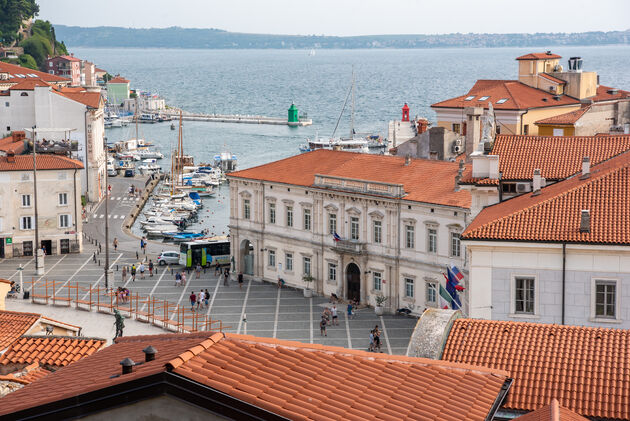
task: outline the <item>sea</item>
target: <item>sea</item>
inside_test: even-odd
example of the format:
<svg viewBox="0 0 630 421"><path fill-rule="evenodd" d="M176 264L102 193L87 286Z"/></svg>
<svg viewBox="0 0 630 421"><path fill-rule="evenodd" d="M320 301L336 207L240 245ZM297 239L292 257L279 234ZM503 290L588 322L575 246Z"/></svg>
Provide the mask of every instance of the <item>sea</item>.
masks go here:
<svg viewBox="0 0 630 421"><path fill-rule="evenodd" d="M435 114L430 107L432 103L465 94L478 79L518 79L516 57L530 52L549 50L564 57L560 62L567 68L566 59L577 55L584 59L584 71L597 71L602 85L630 90L630 46L601 46L577 47L551 46L543 48L387 49L341 50L321 49L310 55L308 50L243 50L169 49L121 49L69 48L76 56L93 62L113 75L119 74L130 80L132 88L163 96L168 104L191 112L285 117L292 102L313 121L313 126L299 127L204 122L184 122L184 151L194 156L197 162L210 162L220 151L229 150L237 156L239 169L249 168L298 154L300 145L315 135L330 136L337 125L337 135L350 134L350 107L339 117L354 73L356 82L354 124L356 132L367 132L387 136L387 121L400 119L403 104L408 103L412 116L422 116L435 123ZM227 233L228 211L227 204L228 187L222 187L215 198L207 200L202 221L191 229L208 228L215 234ZM166 156L177 141L177 131L170 130L170 123L141 124L141 136L154 143ZM135 136L131 127L107 129L106 136L109 143ZM168 158L163 161L166 170L170 165Z"/></svg>

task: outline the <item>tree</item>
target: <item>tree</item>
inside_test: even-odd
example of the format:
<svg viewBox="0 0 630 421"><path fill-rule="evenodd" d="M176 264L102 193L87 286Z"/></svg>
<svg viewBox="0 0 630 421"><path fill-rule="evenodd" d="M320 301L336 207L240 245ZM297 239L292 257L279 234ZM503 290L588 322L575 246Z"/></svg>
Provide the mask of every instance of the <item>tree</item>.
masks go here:
<svg viewBox="0 0 630 421"><path fill-rule="evenodd" d="M2 35L1 41L7 44L11 44L18 39L18 33L24 20L29 19L36 15L39 11L39 7L34 0L0 0L0 32Z"/></svg>
<svg viewBox="0 0 630 421"><path fill-rule="evenodd" d="M111 74L107 73L105 73L105 76L104 74L103 79L104 83L110 82L108 81L114 78L113 77Z"/></svg>
<svg viewBox="0 0 630 421"><path fill-rule="evenodd" d="M23 54L18 57L20 66L28 68L35 70L38 70L38 66L36 61L35 60L31 55L27 54Z"/></svg>

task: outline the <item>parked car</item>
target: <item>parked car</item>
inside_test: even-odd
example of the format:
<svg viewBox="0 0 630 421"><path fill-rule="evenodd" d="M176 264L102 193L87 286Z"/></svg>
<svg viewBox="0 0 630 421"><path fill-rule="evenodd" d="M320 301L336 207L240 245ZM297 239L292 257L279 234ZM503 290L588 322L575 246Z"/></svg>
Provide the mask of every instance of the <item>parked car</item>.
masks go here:
<svg viewBox="0 0 630 421"><path fill-rule="evenodd" d="M126 169L124 175L124 177L134 177L135 175L135 171L132 169Z"/></svg>
<svg viewBox="0 0 630 421"><path fill-rule="evenodd" d="M175 251L164 251L159 255L157 259L158 265L163 266L163 265L172 264L178 264L179 262L179 252Z"/></svg>
<svg viewBox="0 0 630 421"><path fill-rule="evenodd" d="M118 175L118 173L116 169L112 167L108 166L107 171L107 175L110 177L114 177Z"/></svg>

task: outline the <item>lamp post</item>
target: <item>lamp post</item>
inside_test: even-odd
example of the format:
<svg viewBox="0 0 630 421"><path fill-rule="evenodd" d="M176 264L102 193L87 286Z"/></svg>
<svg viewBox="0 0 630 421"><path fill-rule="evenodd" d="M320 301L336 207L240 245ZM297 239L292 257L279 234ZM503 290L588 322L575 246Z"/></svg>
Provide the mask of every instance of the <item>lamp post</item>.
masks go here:
<svg viewBox="0 0 630 421"><path fill-rule="evenodd" d="M37 182L36 159L36 126L32 126L32 146L33 168L33 179L34 201L34 215L35 237L35 259L36 273L38 276L44 274L44 258L39 239L38 207L37 192Z"/></svg>
<svg viewBox="0 0 630 421"><path fill-rule="evenodd" d="M106 140L104 136L103 141L103 148L104 146L106 160L105 165L105 173L104 177L105 183L105 245L105 264L104 271L105 286L106 292L109 288L109 274L110 270L109 257L109 215L108 211L109 195L109 191L107 167L107 149Z"/></svg>

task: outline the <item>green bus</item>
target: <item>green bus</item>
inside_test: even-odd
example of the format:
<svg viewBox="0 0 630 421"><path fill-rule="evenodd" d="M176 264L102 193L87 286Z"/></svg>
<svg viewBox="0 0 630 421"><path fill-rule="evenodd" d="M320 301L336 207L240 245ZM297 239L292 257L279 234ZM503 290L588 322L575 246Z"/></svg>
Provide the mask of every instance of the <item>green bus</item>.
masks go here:
<svg viewBox="0 0 630 421"><path fill-rule="evenodd" d="M202 266L214 266L217 262L221 265L228 265L231 263L230 258L230 242L228 236L220 236L207 239L194 241L186 242L180 244L180 251L179 264L186 267L194 268L198 264Z"/></svg>

